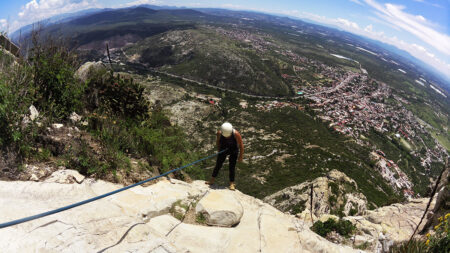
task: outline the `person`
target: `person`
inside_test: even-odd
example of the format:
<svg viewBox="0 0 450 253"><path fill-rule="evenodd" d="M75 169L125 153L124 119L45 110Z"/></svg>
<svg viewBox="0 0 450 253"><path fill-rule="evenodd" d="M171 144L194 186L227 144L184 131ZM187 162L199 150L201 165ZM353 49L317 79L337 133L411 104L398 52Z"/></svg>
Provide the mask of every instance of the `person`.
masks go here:
<svg viewBox="0 0 450 253"><path fill-rule="evenodd" d="M229 179L230 183L229 190L235 190L235 171L236 161L241 162L243 159L244 147L241 135L229 122L224 122L221 126L220 130L217 131L216 143L219 151L226 150L226 151L218 155L215 167L213 171L211 179L206 183L210 185L214 184L215 179L228 155L229 157Z"/></svg>

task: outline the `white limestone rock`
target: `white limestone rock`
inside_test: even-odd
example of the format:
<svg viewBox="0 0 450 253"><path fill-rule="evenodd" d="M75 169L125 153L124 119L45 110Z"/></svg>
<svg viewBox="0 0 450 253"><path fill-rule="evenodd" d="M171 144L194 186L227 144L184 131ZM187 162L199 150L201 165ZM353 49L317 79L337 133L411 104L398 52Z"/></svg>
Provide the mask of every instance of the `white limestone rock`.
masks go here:
<svg viewBox="0 0 450 253"><path fill-rule="evenodd" d="M65 184L76 183L81 184L85 178L85 176L81 175L78 171L74 170L67 170L63 169L65 170L59 170L54 172L50 177L45 180L45 182L51 182Z"/></svg>
<svg viewBox="0 0 450 253"><path fill-rule="evenodd" d="M32 105L29 107L30 115L31 116L29 116L32 122L33 121L39 116L39 112L38 111L34 105Z"/></svg>
<svg viewBox="0 0 450 253"><path fill-rule="evenodd" d="M226 190L214 190L210 192L197 203L196 208L196 214L202 214L206 219L206 224L214 226L230 227L239 223L244 211L241 203L234 197L233 192Z"/></svg>
<svg viewBox="0 0 450 253"><path fill-rule="evenodd" d="M52 128L55 129L59 129L63 127L65 125L58 123L54 123L53 125L52 123Z"/></svg>
<svg viewBox="0 0 450 253"><path fill-rule="evenodd" d="M80 65L79 69L75 72L75 76L82 81L85 82L89 79L89 76L88 75L90 70L95 70L106 69L106 67L103 63L99 61L100 62L88 62L84 63L81 67Z"/></svg>
<svg viewBox="0 0 450 253"><path fill-rule="evenodd" d="M309 222L284 213L258 199L246 195L238 191L212 190L202 181L195 181L189 184L175 179L163 180L146 187L139 186L94 202L56 214L0 230L0 249L4 252L161 252L197 252L201 253L220 252L226 253L247 252L361 252L350 247L332 243L311 231ZM79 176L67 170L54 172L45 182L19 181L0 181L0 223L37 214L103 194L124 186L100 180L86 179L71 182L66 175ZM392 241L404 240L410 233L410 225L419 221L426 200L373 210L370 214L373 219L376 214L382 217L380 225L370 222L366 216L347 217L363 234L355 237L355 242L360 243L367 240L375 244L370 250L388 247ZM180 221L169 214L170 207L177 201L190 203L196 199L200 199L200 210L208 210L214 214L211 210L222 212L232 212L236 219L223 214L224 220L239 220L239 223L231 227L206 226L189 224Z"/></svg>
<svg viewBox="0 0 450 253"><path fill-rule="evenodd" d="M72 112L70 116L69 117L69 118L73 124L77 123L78 122L83 118L75 112Z"/></svg>
<svg viewBox="0 0 450 253"><path fill-rule="evenodd" d="M311 181L306 182L286 188L264 198L264 201L276 207L285 212L289 212L292 214L304 217L307 211L308 215L311 211L311 185L313 186L312 199L312 214L318 217L324 214L329 214L333 211L338 211L340 206L343 206L343 213L348 216L350 213L359 215L364 214L367 208L367 199L363 194L358 192L358 187L355 181L344 174L344 173L337 170L331 170L326 176L317 178ZM329 200L332 195L336 199L336 203L332 206Z"/></svg>

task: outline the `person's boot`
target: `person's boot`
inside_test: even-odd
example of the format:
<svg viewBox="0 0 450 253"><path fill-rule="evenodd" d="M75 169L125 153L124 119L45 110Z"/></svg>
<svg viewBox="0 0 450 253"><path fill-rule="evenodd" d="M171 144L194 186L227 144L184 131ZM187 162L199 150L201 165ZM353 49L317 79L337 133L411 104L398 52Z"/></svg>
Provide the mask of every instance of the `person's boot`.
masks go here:
<svg viewBox="0 0 450 253"><path fill-rule="evenodd" d="M207 185L213 185L215 181L215 178L213 177L212 176L210 180L205 182Z"/></svg>
<svg viewBox="0 0 450 253"><path fill-rule="evenodd" d="M234 182L230 182L230 184L229 189L233 191L235 190L235 186Z"/></svg>

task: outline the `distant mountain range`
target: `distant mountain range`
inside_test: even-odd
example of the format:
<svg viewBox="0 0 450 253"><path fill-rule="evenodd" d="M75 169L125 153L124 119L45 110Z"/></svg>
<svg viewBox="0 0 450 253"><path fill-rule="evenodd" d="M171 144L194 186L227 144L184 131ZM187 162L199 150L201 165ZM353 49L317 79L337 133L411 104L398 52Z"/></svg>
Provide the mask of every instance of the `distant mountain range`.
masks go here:
<svg viewBox="0 0 450 253"><path fill-rule="evenodd" d="M178 15L182 14L181 10L185 11L184 15L202 15L201 13L218 16L240 19L249 19L273 22L283 23L287 25L293 25L311 26L315 30L336 35L343 34L358 41L364 41L366 45L374 49L382 49L388 51L391 55L401 59L409 65L413 65L420 75L428 80L432 81L445 90L450 94L450 79L427 64L416 58L407 52L399 49L394 46L347 32L340 31L334 28L327 27L315 22L310 21L306 22L296 18L287 16L277 16L264 13L249 11L235 11L217 8L192 8L168 6L161 6L144 4L137 7L151 10L158 11L163 11L167 15ZM12 40L16 42L23 36L39 25L43 27L66 23L77 24L75 25L91 24L96 20L102 20L102 22L114 22L117 17L116 13L120 13L120 16L131 21L135 20L142 20L144 15L151 15L150 12L146 12L141 9L141 13L133 13L128 17L123 16L128 9L134 9L136 6L120 9L100 9L96 8L88 9L72 13L68 13L54 16L36 23L25 26L11 34ZM176 10L176 13L169 12Z"/></svg>

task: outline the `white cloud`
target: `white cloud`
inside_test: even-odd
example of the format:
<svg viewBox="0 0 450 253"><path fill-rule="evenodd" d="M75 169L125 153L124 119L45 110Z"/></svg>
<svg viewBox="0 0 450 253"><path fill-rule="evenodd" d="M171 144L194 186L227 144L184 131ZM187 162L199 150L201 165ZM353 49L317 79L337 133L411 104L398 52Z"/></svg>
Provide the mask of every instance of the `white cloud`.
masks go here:
<svg viewBox="0 0 450 253"><path fill-rule="evenodd" d="M315 14L306 12L302 12L302 13L292 16L297 16L303 18L305 18L321 23L337 26L345 30L349 30L354 32L356 31L360 31L361 29L358 24L349 20L342 18L337 18L335 19L329 18ZM290 13L295 14L291 10Z"/></svg>
<svg viewBox="0 0 450 253"><path fill-rule="evenodd" d="M358 0L348 0L350 1L357 4L362 5L364 5Z"/></svg>
<svg viewBox="0 0 450 253"><path fill-rule="evenodd" d="M240 5L230 4L222 4L221 6L222 8L237 9L241 9L244 8Z"/></svg>
<svg viewBox="0 0 450 253"><path fill-rule="evenodd" d="M411 54L413 56L428 64L441 72L449 77L450 77L450 64L447 62L439 58L434 54L429 51L425 46L414 43L408 43L395 37L390 37L385 35L383 31L376 31L372 24L367 25L366 27L362 28L357 24L351 21L341 18L334 19L307 12L302 12L298 17L302 18L306 18L320 23L337 26L342 29L356 34L360 35L392 45Z"/></svg>
<svg viewBox="0 0 450 253"><path fill-rule="evenodd" d="M5 19L0 19L0 31L4 31L7 27L7 20Z"/></svg>
<svg viewBox="0 0 450 253"><path fill-rule="evenodd" d="M22 9L18 14L18 19L12 23L12 31L16 30L25 25L45 19L58 14L73 12L85 9L91 8L98 7L96 0L32 0L20 8Z"/></svg>
<svg viewBox="0 0 450 253"><path fill-rule="evenodd" d="M415 16L408 13L404 12L405 7L403 6L391 4L386 4L382 5L377 2L373 0L365 0L367 4L376 10L376 14L382 19L387 22L411 34L434 48L439 51L447 55L450 55L450 36L443 33L437 31L432 28L432 24L427 21L423 16Z"/></svg>
<svg viewBox="0 0 450 253"><path fill-rule="evenodd" d="M139 5L148 4L152 5L157 4L161 4L161 2L157 0L135 0L137 1L133 1L125 4L123 4L118 7L127 7Z"/></svg>
<svg viewBox="0 0 450 253"><path fill-rule="evenodd" d="M413 0L413 1L421 3L428 5L429 5L439 8L444 8L443 6L435 3L431 3L424 0Z"/></svg>
<svg viewBox="0 0 450 253"><path fill-rule="evenodd" d="M355 29L359 29L359 27L357 23L349 21L349 20L341 18L337 18L336 21L339 24Z"/></svg>

